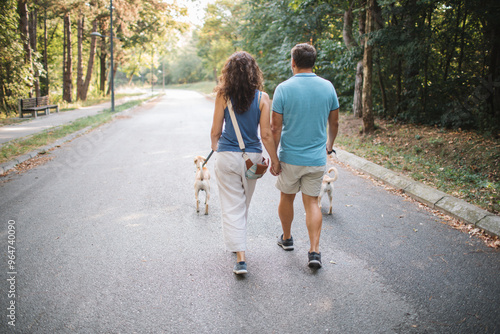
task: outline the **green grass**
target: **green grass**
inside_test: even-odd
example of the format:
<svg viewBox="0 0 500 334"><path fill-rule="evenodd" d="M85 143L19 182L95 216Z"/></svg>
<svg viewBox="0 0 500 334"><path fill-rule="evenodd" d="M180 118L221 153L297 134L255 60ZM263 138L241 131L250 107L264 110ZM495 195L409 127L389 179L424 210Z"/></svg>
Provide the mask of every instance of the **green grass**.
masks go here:
<svg viewBox="0 0 500 334"><path fill-rule="evenodd" d="M109 96L104 97L96 96L90 96L84 101L77 101L69 103L61 100L61 96L56 96L52 102L50 103L59 104L59 108L60 112L70 111L76 109L95 105L110 101L111 100ZM15 124L23 122L30 120L30 118L18 118L18 110L13 110L8 114L0 113L0 126ZM142 95L142 93L126 93L119 93L115 95L115 99L119 99L125 97L135 96Z"/></svg>
<svg viewBox="0 0 500 334"><path fill-rule="evenodd" d="M382 124L374 134L364 136L359 134L357 120L341 114L340 133L336 140L335 145L366 159L392 170L403 174L456 197L463 199L495 214L500 214L500 140L492 138L487 138L474 133L457 130L448 130L422 126L395 124L378 120Z"/></svg>
<svg viewBox="0 0 500 334"><path fill-rule="evenodd" d="M6 162L17 156L25 154L34 150L52 143L58 139L88 127L95 128L110 121L114 113L126 110L140 104L145 100L138 100L130 101L115 107L115 111L113 114L109 108L96 115L80 118L69 124L49 129L25 139L18 139L7 142L0 148L0 163Z"/></svg>
<svg viewBox="0 0 500 334"><path fill-rule="evenodd" d="M110 101L111 100L110 96L102 97L90 97L84 101L77 101L69 103L63 101L59 103L60 107L60 111L67 111L76 109L95 105ZM142 93L134 93L130 94L118 93L115 96L115 100L125 97L135 96L142 95Z"/></svg>

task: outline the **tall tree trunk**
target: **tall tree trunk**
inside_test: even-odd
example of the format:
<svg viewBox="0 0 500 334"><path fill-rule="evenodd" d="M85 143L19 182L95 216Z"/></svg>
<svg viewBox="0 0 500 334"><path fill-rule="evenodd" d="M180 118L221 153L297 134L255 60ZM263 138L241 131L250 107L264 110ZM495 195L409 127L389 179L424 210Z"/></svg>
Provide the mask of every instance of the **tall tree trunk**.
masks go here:
<svg viewBox="0 0 500 334"><path fill-rule="evenodd" d="M134 68L131 73L127 84L129 87L132 83L133 77L135 74L136 68Z"/></svg>
<svg viewBox="0 0 500 334"><path fill-rule="evenodd" d="M103 95L104 95L106 84L107 71L106 70L106 61L107 53L106 44L104 38L101 38L101 44L100 42L101 48L100 46L101 51L100 56L100 90Z"/></svg>
<svg viewBox="0 0 500 334"><path fill-rule="evenodd" d="M63 100L68 102L72 102L72 54L71 31L71 21L69 13L67 13L64 18L64 27L66 38L66 63L63 81Z"/></svg>
<svg viewBox="0 0 500 334"><path fill-rule="evenodd" d="M25 0L18 0L18 13L20 18L19 23L20 35L24 48L25 53L24 58L26 64L32 64L32 57L30 44L29 25L29 21L27 3ZM29 95L32 96L32 91L30 91Z"/></svg>
<svg viewBox="0 0 500 334"><path fill-rule="evenodd" d="M23 43L25 54L25 63L31 63L31 53L29 31L29 22L27 4L25 0L18 0L18 13L20 17L19 25L21 37Z"/></svg>
<svg viewBox="0 0 500 334"><path fill-rule="evenodd" d="M363 60L359 60L357 64L356 71L355 81L355 85L353 101L353 112L355 117L361 118L363 114L362 96L364 95L362 94L363 88Z"/></svg>
<svg viewBox="0 0 500 334"><path fill-rule="evenodd" d="M90 49L86 75L85 80L82 87L80 99L84 101L87 99L88 91L88 90L92 76L92 74L96 49L96 36L92 36L91 39ZM92 24L92 32L97 32L97 22L95 19Z"/></svg>
<svg viewBox="0 0 500 334"><path fill-rule="evenodd" d="M356 41L353 36L352 29L353 22L352 7L353 3L352 2L348 10L344 12L343 33L343 39L345 44L348 49L350 51L353 47L357 47L358 45Z"/></svg>
<svg viewBox="0 0 500 334"><path fill-rule="evenodd" d="M402 93L402 60L400 59L399 58L398 63L396 77L397 82L396 95L396 115L399 115L401 111Z"/></svg>
<svg viewBox="0 0 500 334"><path fill-rule="evenodd" d="M109 75L113 75L113 81L116 74L118 65L118 62L115 61L113 67L114 67L112 73ZM109 95L111 91L111 85L109 84L108 86L106 95ZM110 78L110 83L111 81L111 76Z"/></svg>
<svg viewBox="0 0 500 334"><path fill-rule="evenodd" d="M429 58L431 45L430 36L426 38L426 44L427 44L425 52L424 71L424 78L422 98L422 112L425 116L427 109L428 86ZM432 31L432 18L433 8L431 7L428 14L427 18L428 24L428 31Z"/></svg>
<svg viewBox="0 0 500 334"><path fill-rule="evenodd" d="M65 84L64 85L66 78L66 74L67 64L66 66L67 60L67 38L66 21L64 16L63 21L63 52L62 73L63 83L62 87L63 91L62 95L63 99L67 95L66 90L67 88Z"/></svg>
<svg viewBox="0 0 500 334"><path fill-rule="evenodd" d="M446 44L450 47L448 51L448 55L446 58L444 69L443 81L447 81L447 79L449 72L449 68L450 68L453 57L457 43L458 33L458 29L460 24L461 10L461 6L459 5L458 7L455 30L453 41L449 43Z"/></svg>
<svg viewBox="0 0 500 334"><path fill-rule="evenodd" d="M369 44L369 35L372 31L373 23L374 6L375 0L368 0L368 9L366 15L366 34L364 44L363 66L364 70L363 75L363 118L363 133L366 134L372 133L375 129L374 124L374 119L372 101L372 70L373 66L372 61L372 50L373 46Z"/></svg>
<svg viewBox="0 0 500 334"><path fill-rule="evenodd" d="M353 102L353 112L355 117L361 118L363 115L363 104L362 106L363 92L363 59L360 59L357 64L356 71L355 84L355 88ZM360 38L364 35L366 30L365 26L366 22L366 11L361 9L359 13L358 24L358 30ZM366 0L361 0L361 6L363 9L366 5Z"/></svg>
<svg viewBox="0 0 500 334"><path fill-rule="evenodd" d="M50 81L49 82L48 62L47 45L48 41L47 20L47 11L45 7L44 12L44 41L43 62L43 68L45 72L45 76L42 80L41 85L42 86L41 91L41 95L45 96L50 94L49 93L50 91L49 87Z"/></svg>
<svg viewBox="0 0 500 334"><path fill-rule="evenodd" d="M465 47L465 35L467 26L468 11L466 6L465 8L465 12L462 23L461 40L459 60L458 69L458 73L462 73L462 66L464 53Z"/></svg>
<svg viewBox="0 0 500 334"><path fill-rule="evenodd" d="M36 0L35 5L33 11L29 15L30 19L29 24L30 46L33 53L37 51L37 23L38 19L37 10L38 5ZM35 96L40 98L40 87L39 72L32 64L33 74L35 79L34 84Z"/></svg>
<svg viewBox="0 0 500 334"><path fill-rule="evenodd" d="M376 63L377 63L378 73L378 77L379 87L381 95L382 101L382 106L384 111L387 112L388 108L387 103L386 91L383 79L381 68L380 61L377 60Z"/></svg>
<svg viewBox="0 0 500 334"><path fill-rule="evenodd" d="M83 50L83 39L84 21L84 17L80 16L77 20L77 82L76 80L77 88L77 100L82 100L82 92L84 83L83 78Z"/></svg>
<svg viewBox="0 0 500 334"><path fill-rule="evenodd" d="M363 67L363 63L361 59L357 64L356 71L355 86L353 100L353 112L356 117L361 117L362 113L362 91L363 73L362 75ZM353 48L358 46L358 44L354 38L352 32L353 17L352 13L353 1L350 6L348 10L344 12L343 35L343 39L346 46L350 51ZM363 28L364 30L364 23Z"/></svg>

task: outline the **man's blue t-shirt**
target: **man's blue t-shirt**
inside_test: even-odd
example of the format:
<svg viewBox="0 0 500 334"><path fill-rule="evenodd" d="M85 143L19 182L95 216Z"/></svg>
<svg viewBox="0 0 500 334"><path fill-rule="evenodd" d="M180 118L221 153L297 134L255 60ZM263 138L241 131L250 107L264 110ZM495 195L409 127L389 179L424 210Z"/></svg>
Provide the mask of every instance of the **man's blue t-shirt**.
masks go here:
<svg viewBox="0 0 500 334"><path fill-rule="evenodd" d="M279 153L279 160L288 164L302 166L322 166L326 164L327 123L330 112L339 108L337 94L331 82L312 73L299 73L278 85L274 93L272 107L273 111L283 115L283 123Z"/></svg>

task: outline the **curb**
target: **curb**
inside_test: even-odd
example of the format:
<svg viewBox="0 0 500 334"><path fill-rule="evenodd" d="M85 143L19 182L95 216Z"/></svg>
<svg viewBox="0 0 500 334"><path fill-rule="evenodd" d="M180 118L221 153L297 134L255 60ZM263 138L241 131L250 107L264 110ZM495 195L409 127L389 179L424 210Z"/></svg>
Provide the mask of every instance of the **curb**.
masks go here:
<svg viewBox="0 0 500 334"><path fill-rule="evenodd" d="M56 141L50 144L32 151L21 156L16 157L9 161L0 165L0 175L6 173L10 170L15 168L17 165L22 163L39 155L39 153L47 151L53 148L57 147L82 135L91 129L93 127L89 126L77 131L70 134L65 137L57 139ZM159 96L155 95L149 99L145 101L140 104L128 109L112 114L113 119L117 116L122 114L127 113L140 106L153 100Z"/></svg>
<svg viewBox="0 0 500 334"><path fill-rule="evenodd" d="M425 204L434 209L439 210L463 222L474 225L488 233L496 236L500 236L500 216L494 214L480 208L465 201L454 197L414 180L345 151L337 149L337 158L355 169L359 170L397 189L401 190L413 198Z"/></svg>

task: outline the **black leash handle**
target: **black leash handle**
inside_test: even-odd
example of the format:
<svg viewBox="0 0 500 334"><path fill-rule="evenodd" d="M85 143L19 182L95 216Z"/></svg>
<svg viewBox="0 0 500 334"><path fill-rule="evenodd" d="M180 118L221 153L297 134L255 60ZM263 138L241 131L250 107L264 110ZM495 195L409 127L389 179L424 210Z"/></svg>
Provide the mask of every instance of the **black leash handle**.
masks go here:
<svg viewBox="0 0 500 334"><path fill-rule="evenodd" d="M214 150L212 150L202 165L202 169L203 168L210 158L214 152Z"/></svg>

